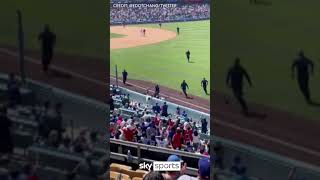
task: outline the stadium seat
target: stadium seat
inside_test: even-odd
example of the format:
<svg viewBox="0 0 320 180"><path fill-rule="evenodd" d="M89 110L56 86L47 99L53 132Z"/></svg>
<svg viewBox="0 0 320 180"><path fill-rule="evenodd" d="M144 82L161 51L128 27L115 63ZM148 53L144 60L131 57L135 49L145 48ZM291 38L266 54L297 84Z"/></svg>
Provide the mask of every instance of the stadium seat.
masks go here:
<svg viewBox="0 0 320 180"><path fill-rule="evenodd" d="M112 167L117 167L121 169L126 169L131 170L132 168L132 167L120 164L114 163L113 162L110 166L110 170Z"/></svg>
<svg viewBox="0 0 320 180"><path fill-rule="evenodd" d="M131 180L131 178L127 175L125 174L121 174L121 180Z"/></svg>
<svg viewBox="0 0 320 180"><path fill-rule="evenodd" d="M142 177L146 174L143 172L139 172L131 170L123 169L122 168L121 173L129 175L130 178L139 177L140 178L144 178Z"/></svg>
<svg viewBox="0 0 320 180"><path fill-rule="evenodd" d="M143 180L143 178L135 177L133 178L131 179L133 180Z"/></svg>
<svg viewBox="0 0 320 180"><path fill-rule="evenodd" d="M139 177L142 178L149 172L142 172L136 171L136 173L135 177Z"/></svg>
<svg viewBox="0 0 320 180"><path fill-rule="evenodd" d="M121 173L121 168L117 166L110 166L110 171L112 171Z"/></svg>
<svg viewBox="0 0 320 180"><path fill-rule="evenodd" d="M137 168L136 172L141 172L145 174L149 173L149 171L138 169Z"/></svg>
<svg viewBox="0 0 320 180"><path fill-rule="evenodd" d="M134 173L135 171L130 170L126 169L122 169L121 172L122 173L127 175L131 178L136 177Z"/></svg>
<svg viewBox="0 0 320 180"><path fill-rule="evenodd" d="M110 180L117 180L117 179L120 175L120 173L116 172L110 170Z"/></svg>

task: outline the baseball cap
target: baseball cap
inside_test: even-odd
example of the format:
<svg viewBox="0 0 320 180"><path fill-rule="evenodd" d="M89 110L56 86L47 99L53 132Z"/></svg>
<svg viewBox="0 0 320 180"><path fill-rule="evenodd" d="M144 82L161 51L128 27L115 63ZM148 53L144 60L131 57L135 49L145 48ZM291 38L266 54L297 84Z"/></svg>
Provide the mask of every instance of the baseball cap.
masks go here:
<svg viewBox="0 0 320 180"><path fill-rule="evenodd" d="M210 178L210 165L211 167L210 159L208 157L204 157L202 158L198 161L199 175L203 178Z"/></svg>
<svg viewBox="0 0 320 180"><path fill-rule="evenodd" d="M168 161L178 161L182 162L182 160L176 155L170 155L167 160Z"/></svg>

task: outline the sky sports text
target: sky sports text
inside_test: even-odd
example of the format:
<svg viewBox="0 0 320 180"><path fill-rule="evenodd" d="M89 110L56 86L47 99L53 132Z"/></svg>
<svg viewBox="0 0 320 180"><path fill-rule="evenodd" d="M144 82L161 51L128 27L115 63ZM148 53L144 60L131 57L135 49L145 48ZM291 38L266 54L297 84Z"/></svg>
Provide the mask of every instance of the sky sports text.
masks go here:
<svg viewBox="0 0 320 180"><path fill-rule="evenodd" d="M156 161L152 163L148 163L144 162L139 164L139 169L151 171L151 170L156 171L180 171L181 169L181 162L173 161Z"/></svg>

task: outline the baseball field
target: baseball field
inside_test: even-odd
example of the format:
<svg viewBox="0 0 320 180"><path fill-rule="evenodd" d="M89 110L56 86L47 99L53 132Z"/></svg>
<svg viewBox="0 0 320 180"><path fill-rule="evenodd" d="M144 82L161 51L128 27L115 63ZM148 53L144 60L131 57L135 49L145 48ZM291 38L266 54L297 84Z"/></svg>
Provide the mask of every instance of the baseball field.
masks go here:
<svg viewBox="0 0 320 180"><path fill-rule="evenodd" d="M286 0L278 1L273 0L261 1L254 5L249 3L249 1L229 0L217 2L217 13L219 16L214 35L214 53L213 69L215 86L218 92L231 95L231 91L226 88L225 82L227 70L233 63L236 56L240 57L242 64L247 70L251 77L254 87L250 88L246 87L245 94L248 101L269 106L278 109L307 117L307 118L319 120L320 115L319 106L311 106L306 104L297 84L296 80L291 78L291 65L299 50L304 50L307 57L311 59L315 64L315 73L310 79L310 87L312 99L316 102L320 102L320 57L319 46L320 38L319 34L320 30L320 25L318 22L320 1L312 0L307 2Z"/></svg>
<svg viewBox="0 0 320 180"><path fill-rule="evenodd" d="M22 11L25 36L25 45L27 49L39 49L39 43L37 39L39 32L43 30L44 24L49 24L53 32L55 32L57 36L57 47L56 51L59 53L63 53L94 57L105 58L105 52L106 42L104 38L106 34L105 30L106 26L105 20L106 16L105 7L102 2L98 1L74 0L57 0L53 1L33 0L32 3L28 1L12 0L1 1L0 12L0 19L1 23L0 32L0 44L15 46L17 45L17 21L16 10L19 9ZM89 6L91 10L87 10Z"/></svg>
<svg viewBox="0 0 320 180"><path fill-rule="evenodd" d="M125 36L123 35L113 33L110 33L110 38L119 38Z"/></svg>
<svg viewBox="0 0 320 180"><path fill-rule="evenodd" d="M148 35L149 31L160 31L158 24L148 24L127 26L128 29L136 27L137 29L135 33L139 34L139 29L144 28L148 28L146 33L147 38L145 39L152 41L162 34L162 36L165 40L127 48L120 48L112 49L112 40L118 35L111 35L111 56L110 71L112 75L115 75L115 65L117 65L120 72L125 68L129 74L128 79L138 79L160 84L160 86L165 86L173 89L180 90L180 85L182 80L186 80L190 88L189 93L203 98L209 99L210 96L206 95L202 90L200 82L204 77L210 82L210 21L196 21L194 22L168 23L162 24L161 32L166 33L167 34L157 33L155 32L154 35ZM190 63L187 62L185 52L190 49L191 55ZM180 28L180 35L175 35L177 26ZM139 41L146 37L137 37Z"/></svg>

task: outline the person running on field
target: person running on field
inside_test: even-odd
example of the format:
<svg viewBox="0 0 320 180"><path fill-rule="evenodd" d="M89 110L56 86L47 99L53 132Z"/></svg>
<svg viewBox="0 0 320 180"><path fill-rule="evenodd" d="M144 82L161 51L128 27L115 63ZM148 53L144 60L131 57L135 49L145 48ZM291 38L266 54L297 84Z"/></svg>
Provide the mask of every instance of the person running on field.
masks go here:
<svg viewBox="0 0 320 180"><path fill-rule="evenodd" d="M207 96L208 94L207 90L208 82L204 77L202 81L201 80L201 85L203 89L206 94Z"/></svg>
<svg viewBox="0 0 320 180"><path fill-rule="evenodd" d="M314 71L314 63L309 59L305 56L303 51L300 51L297 58L293 61L291 68L292 74L292 78L296 77L295 76L295 72L296 70L298 84L301 91L305 99L308 104L312 104L312 103L309 86L309 80L310 74L313 75Z"/></svg>
<svg viewBox="0 0 320 180"><path fill-rule="evenodd" d="M181 84L181 88L183 92L183 94L184 94L186 98L188 98L187 91L186 93L187 89L189 89L188 85L184 79L183 82Z"/></svg>
<svg viewBox="0 0 320 180"><path fill-rule="evenodd" d="M123 79L123 84L126 84L128 73L125 69L122 73Z"/></svg>
<svg viewBox="0 0 320 180"><path fill-rule="evenodd" d="M156 84L155 89L154 97L159 98L160 94L160 88L158 84Z"/></svg>
<svg viewBox="0 0 320 180"><path fill-rule="evenodd" d="M190 62L190 56L191 54L189 50L186 52L186 57L189 64Z"/></svg>
<svg viewBox="0 0 320 180"><path fill-rule="evenodd" d="M236 57L234 65L230 68L227 74L227 77L226 82L227 86L231 88L235 97L238 101L240 104L242 108L242 111L244 115L248 115L248 107L246 102L243 96L243 78L246 78L251 88L252 86L251 80L247 72L240 63L240 59Z"/></svg>
<svg viewBox="0 0 320 180"><path fill-rule="evenodd" d="M43 70L44 73L48 73L49 67L51 63L51 61L53 57L54 51L54 47L56 43L56 35L50 30L49 25L45 25L44 30L44 31L39 34L38 39L40 41L41 41L42 62Z"/></svg>

